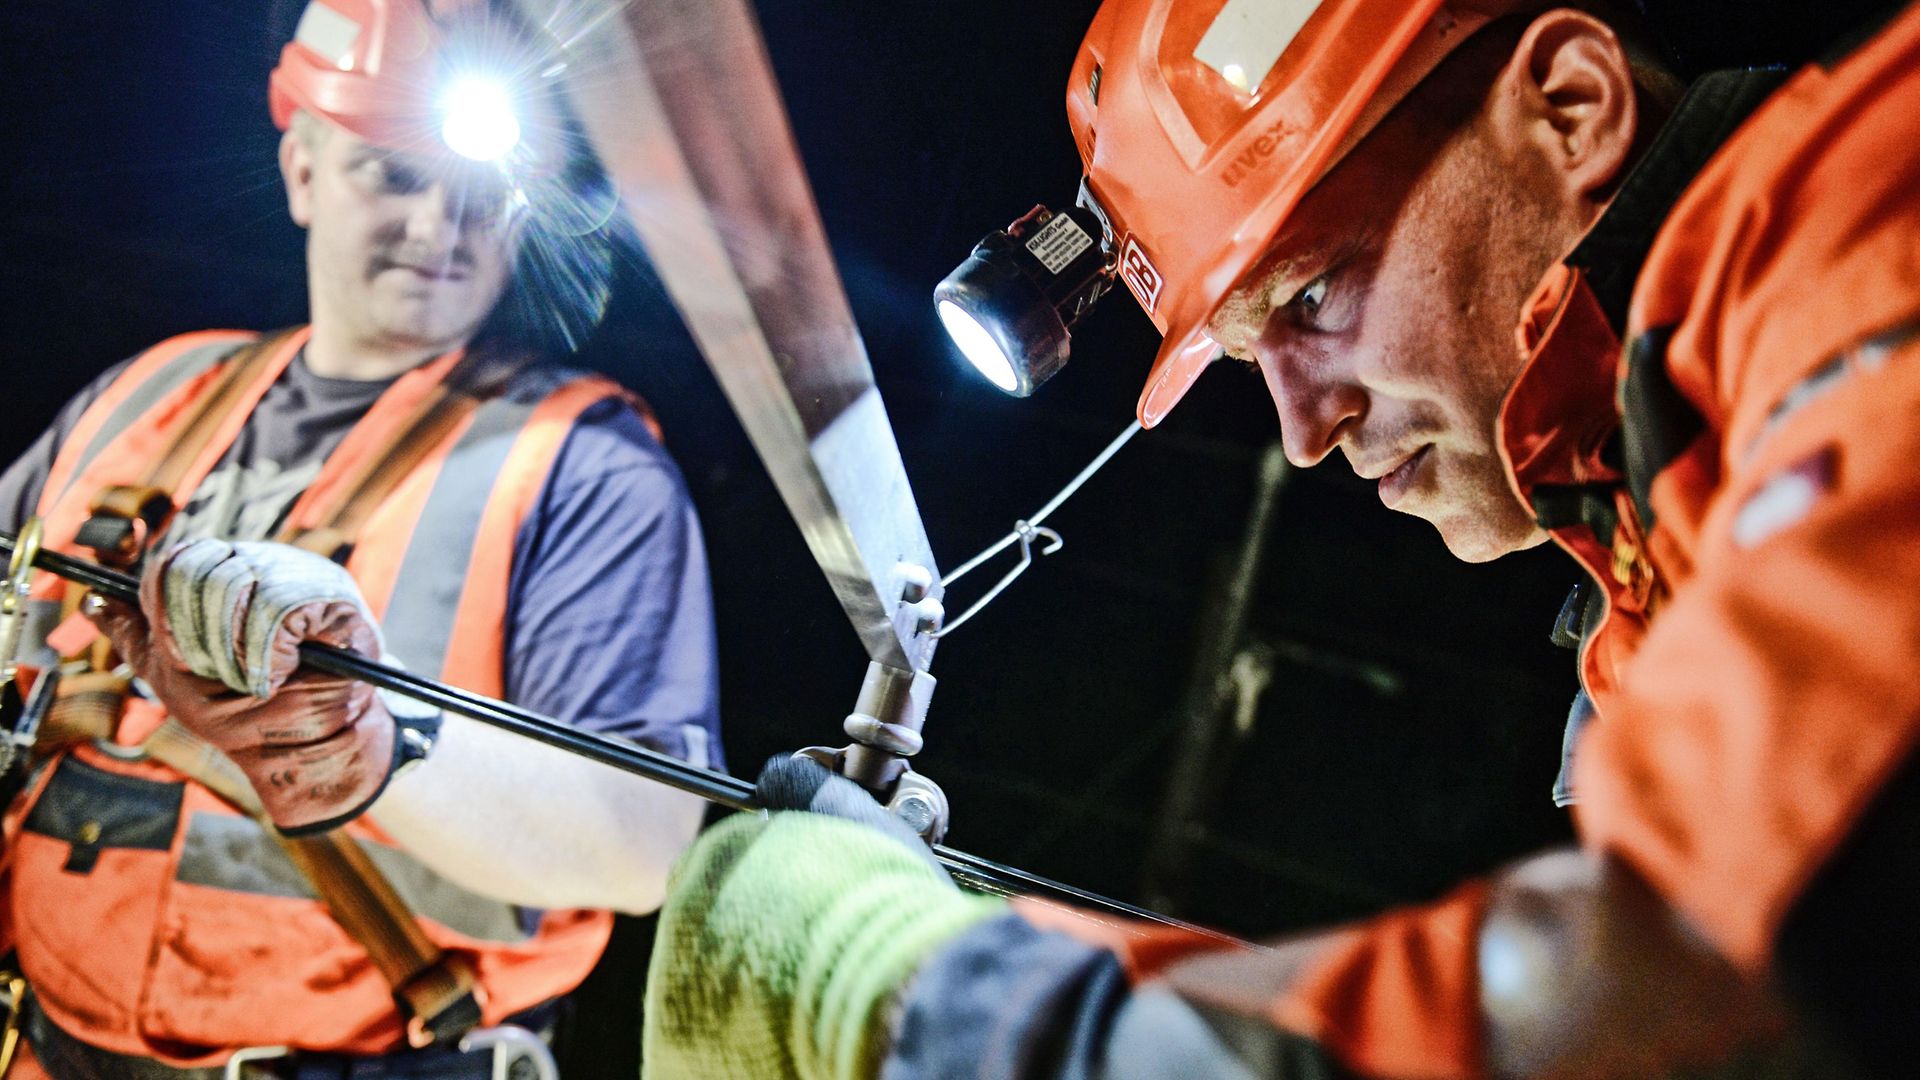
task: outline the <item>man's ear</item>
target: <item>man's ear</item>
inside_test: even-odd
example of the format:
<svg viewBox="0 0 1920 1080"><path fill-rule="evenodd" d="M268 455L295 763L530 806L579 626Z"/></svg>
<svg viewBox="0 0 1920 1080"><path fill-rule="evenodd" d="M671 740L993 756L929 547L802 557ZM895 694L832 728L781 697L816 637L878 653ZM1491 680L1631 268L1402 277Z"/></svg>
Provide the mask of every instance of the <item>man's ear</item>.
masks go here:
<svg viewBox="0 0 1920 1080"><path fill-rule="evenodd" d="M1639 118L1631 65L1615 34L1602 21L1577 10L1557 9L1541 14L1527 28L1498 79L1494 101L1495 121L1506 135L1532 149L1552 182L1571 200L1591 215L1606 201L1629 166Z"/></svg>
<svg viewBox="0 0 1920 1080"><path fill-rule="evenodd" d="M278 160L287 194L289 213L294 222L305 229L311 222L312 197L315 159L313 147L294 129L283 134L279 147Z"/></svg>

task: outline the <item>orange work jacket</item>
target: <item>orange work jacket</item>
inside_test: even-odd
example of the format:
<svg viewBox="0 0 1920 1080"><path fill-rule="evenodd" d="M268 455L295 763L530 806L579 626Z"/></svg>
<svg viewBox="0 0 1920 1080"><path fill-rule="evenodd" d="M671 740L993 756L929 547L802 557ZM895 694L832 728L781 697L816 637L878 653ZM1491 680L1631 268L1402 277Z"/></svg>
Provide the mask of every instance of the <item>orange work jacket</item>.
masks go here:
<svg viewBox="0 0 1920 1080"><path fill-rule="evenodd" d="M1623 858L1740 967L1763 972L1786 914L1891 774L1912 757L1920 721L1920 327L1920 53L1920 8L1910 8L1839 64L1807 66L1775 90L1702 169L1666 217L1635 284L1621 348L1596 331L1594 295L1581 272L1564 268L1542 286L1533 327L1547 330L1507 404L1502 434L1523 499L1549 474L1611 486L1615 529L1563 522L1553 535L1607 589L1607 615L1582 648L1581 675L1598 713L1575 747L1576 820L1585 846ZM1554 318L1575 338L1602 345L1555 349ZM1618 431L1618 462L1597 452L1611 427ZM1593 401L1618 400L1617 418Z"/></svg>
<svg viewBox="0 0 1920 1080"><path fill-rule="evenodd" d="M403 1023L386 982L362 948L331 918L306 881L258 824L195 782L104 742L60 754L42 769L9 815L8 923L22 965L47 1016L68 1032L106 1050L188 1064L218 1063L234 1046L275 1045L351 1053L379 1053L404 1044ZM535 364L478 407L384 500L360 534L346 564L382 625L389 650L411 669L488 696L503 695L505 609L515 537L575 419L588 407L625 392L600 377ZM611 929L608 912L547 910L529 932L519 911L436 876L363 817L346 828L394 884L432 940L475 966L489 1024L574 988L599 957ZM55 460L39 506L49 548L86 557L74 541L93 495L109 484L134 484L250 334L218 331L176 337L144 353L86 410ZM458 359L450 354L401 376L347 435L291 513L294 524L329 487L350 481ZM282 344L174 494L183 503L232 444L247 416L305 341L304 330ZM132 702L119 741L133 742L158 722L151 703ZM48 575L35 582L34 599L55 603L68 585Z"/></svg>
<svg viewBox="0 0 1920 1080"><path fill-rule="evenodd" d="M1920 284L1920 6L1911 6L1842 61L1760 83L1752 72L1705 84L1698 144L1676 128L1660 162L1629 177L1595 234L1541 282L1518 334L1525 362L1499 417L1499 440L1515 494L1602 588L1604 603L1583 639L1579 671L1596 713L1574 743L1575 818L1584 847L1624 860L1743 970L1765 972L1784 918L1890 776L1912 760L1920 728ZM1389 913L1327 936L1309 956L1295 949L1212 968L1238 984L1221 998L1292 1035L1305 1036L1358 1076L1466 1080L1487 1075L1479 1002L1478 932L1489 892L1472 882L1437 902ZM1179 931L1115 936L1028 907L1027 919L1116 949L1137 976L1221 944Z"/></svg>

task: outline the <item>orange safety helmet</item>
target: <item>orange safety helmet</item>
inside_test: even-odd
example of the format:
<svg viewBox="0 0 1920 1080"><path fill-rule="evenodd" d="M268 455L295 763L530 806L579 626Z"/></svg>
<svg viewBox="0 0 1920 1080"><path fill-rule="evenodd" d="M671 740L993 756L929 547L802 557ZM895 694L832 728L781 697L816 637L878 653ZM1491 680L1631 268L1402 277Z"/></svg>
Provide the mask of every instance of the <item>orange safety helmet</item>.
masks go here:
<svg viewBox="0 0 1920 1080"><path fill-rule="evenodd" d="M1252 269L1306 192L1457 46L1497 16L1546 4L1527 0L1106 0L1074 60L1067 96L1069 118L1087 173L1086 186L1109 226L1117 272L1165 336L1137 410L1144 427L1159 423L1219 351L1203 329L1237 282Z"/></svg>
<svg viewBox="0 0 1920 1080"><path fill-rule="evenodd" d="M269 100L273 121L282 132L288 128L295 109L304 110L368 142L395 149L412 149L427 145L435 130L434 98L438 90L444 17L485 7L476 0L310 0L270 79Z"/></svg>

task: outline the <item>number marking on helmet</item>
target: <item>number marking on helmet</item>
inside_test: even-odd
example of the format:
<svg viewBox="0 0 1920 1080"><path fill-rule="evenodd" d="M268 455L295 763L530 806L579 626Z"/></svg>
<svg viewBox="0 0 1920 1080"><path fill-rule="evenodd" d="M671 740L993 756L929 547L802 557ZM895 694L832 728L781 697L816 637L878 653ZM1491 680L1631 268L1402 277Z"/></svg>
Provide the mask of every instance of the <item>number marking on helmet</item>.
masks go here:
<svg viewBox="0 0 1920 1080"><path fill-rule="evenodd" d="M1120 265L1120 275L1149 314L1153 313L1164 282L1162 277L1136 238L1129 235Z"/></svg>

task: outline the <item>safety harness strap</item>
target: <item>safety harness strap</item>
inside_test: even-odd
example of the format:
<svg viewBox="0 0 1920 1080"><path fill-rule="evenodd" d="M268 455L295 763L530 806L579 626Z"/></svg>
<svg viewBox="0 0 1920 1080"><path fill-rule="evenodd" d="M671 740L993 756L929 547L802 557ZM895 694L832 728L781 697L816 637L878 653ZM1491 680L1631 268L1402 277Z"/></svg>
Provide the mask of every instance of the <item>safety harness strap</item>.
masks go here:
<svg viewBox="0 0 1920 1080"><path fill-rule="evenodd" d="M409 1041L417 1047L451 1040L479 1025L481 1016L473 969L438 949L420 928L401 897L359 844L338 830L309 836L287 837L277 831L244 773L216 748L170 718L140 744L144 753L195 781L248 814L270 833L316 890L337 922L365 948L407 1012Z"/></svg>
<svg viewBox="0 0 1920 1080"><path fill-rule="evenodd" d="M277 539L343 562L376 509L444 440L458 430L484 401L502 391L527 362L525 355L497 355L476 351L463 355L414 407L396 437L351 460L349 479L301 498ZM343 445L341 453L353 449Z"/></svg>
<svg viewBox="0 0 1920 1080"><path fill-rule="evenodd" d="M144 753L199 783L254 818L279 844L312 885L340 926L362 946L390 986L407 1019L408 1041L415 1047L452 1042L481 1023L484 997L471 964L433 944L394 887L358 844L337 830L312 836L286 837L273 826L246 776L219 750L170 718L139 744ZM347 477L297 504L277 539L340 561L382 501L488 397L498 393L525 364L525 358L474 354L459 356L385 439L361 440ZM258 396L244 392L261 378L290 330L252 344L233 360L147 474L147 484L117 496L117 503L165 508L159 520L131 516L123 540L133 541L130 563L161 533L173 509L173 491L235 410L249 409ZM61 724L68 734L110 734L121 694L111 695L112 708L89 709L91 723ZM125 679L99 671L95 678L113 680L124 694ZM102 517L102 499L96 499L96 518Z"/></svg>
<svg viewBox="0 0 1920 1080"><path fill-rule="evenodd" d="M1644 331L1628 344L1620 391L1624 421L1622 430L1626 484L1643 529L1651 530L1657 521L1650 495L1654 479L1706 431L1706 420L1675 385L1667 367L1667 344L1671 336L1671 327Z"/></svg>
<svg viewBox="0 0 1920 1080"><path fill-rule="evenodd" d="M212 389L201 396L169 445L153 460L140 485L111 485L95 495L89 508L92 514L77 533L76 542L94 549L103 562L126 568L138 560L152 540L163 532L176 509L171 497L224 426L223 421L256 402L272 366L281 358L281 347L299 328L291 328L263 336L242 347L223 366Z"/></svg>

